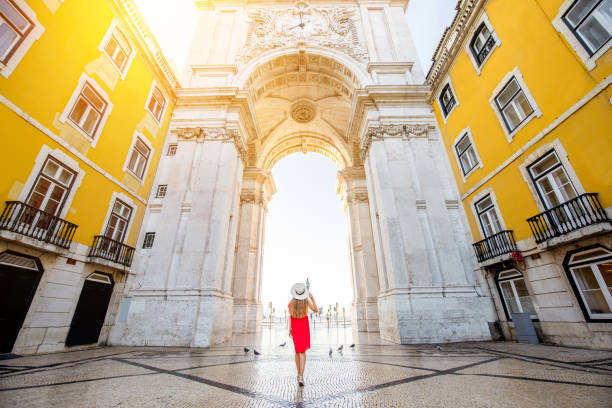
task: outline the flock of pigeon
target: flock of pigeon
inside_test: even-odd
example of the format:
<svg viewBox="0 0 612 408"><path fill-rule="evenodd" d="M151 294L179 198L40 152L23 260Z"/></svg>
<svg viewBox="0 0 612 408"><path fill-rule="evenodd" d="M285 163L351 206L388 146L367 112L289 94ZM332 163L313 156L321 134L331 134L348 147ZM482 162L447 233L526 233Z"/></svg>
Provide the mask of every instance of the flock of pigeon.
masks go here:
<svg viewBox="0 0 612 408"><path fill-rule="evenodd" d="M343 344L341 344L337 349L338 353L342 353L343 349ZM250 349L246 347L243 348L245 355L249 353ZM253 348L253 352L255 356L257 356L261 354L261 353L254 349ZM330 357L332 356L333 352L333 348L330 348L328 353ZM281 344L280 343L280 347L284 347L287 343L285 342ZM351 344L349 347L354 350L355 344Z"/></svg>

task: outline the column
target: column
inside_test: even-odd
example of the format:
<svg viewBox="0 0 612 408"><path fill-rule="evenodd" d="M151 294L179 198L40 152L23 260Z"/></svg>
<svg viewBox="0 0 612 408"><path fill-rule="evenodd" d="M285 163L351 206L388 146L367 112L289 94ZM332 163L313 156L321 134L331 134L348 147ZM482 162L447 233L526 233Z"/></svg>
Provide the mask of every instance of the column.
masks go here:
<svg viewBox="0 0 612 408"><path fill-rule="evenodd" d="M353 290L354 296L351 313L353 324L359 331L370 332L379 332L379 326L378 308L377 301L380 287L375 253L372 227L368 197L368 192L364 168L361 166L344 169L338 173L341 192L345 202L345 210L347 217L347 226L349 234L349 247L351 259Z"/></svg>
<svg viewBox="0 0 612 408"><path fill-rule="evenodd" d="M376 210L371 215L375 237L377 262L380 272L385 275L381 281L382 290L378 298L381 337L399 343L426 343L491 339L488 324L496 319L489 298L479 296L470 261L469 246L465 245L467 232L466 223L459 221L465 217L458 203L458 194L453 185L449 166L444 156L440 138L433 124L378 124L370 126L360 139L370 191L370 206Z"/></svg>
<svg viewBox="0 0 612 408"><path fill-rule="evenodd" d="M265 220L267 209L267 202L276 191L271 172L257 168L248 167L244 169L240 197L240 215L237 236L235 262L232 285L233 307L233 334L260 332L262 315L261 290Z"/></svg>

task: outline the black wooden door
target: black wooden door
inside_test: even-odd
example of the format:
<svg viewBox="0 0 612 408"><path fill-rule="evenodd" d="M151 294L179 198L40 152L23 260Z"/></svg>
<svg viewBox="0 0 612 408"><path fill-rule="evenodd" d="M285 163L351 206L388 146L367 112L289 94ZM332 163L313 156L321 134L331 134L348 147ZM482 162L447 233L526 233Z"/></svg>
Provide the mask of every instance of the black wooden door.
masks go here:
<svg viewBox="0 0 612 408"><path fill-rule="evenodd" d="M86 280L78 301L66 342L66 346L83 345L88 344L97 343L104 321L112 292L113 284L90 280Z"/></svg>
<svg viewBox="0 0 612 408"><path fill-rule="evenodd" d="M17 337L22 326L42 274L41 272L29 269L25 269L4 265L0 265L0 353L7 353L11 352Z"/></svg>

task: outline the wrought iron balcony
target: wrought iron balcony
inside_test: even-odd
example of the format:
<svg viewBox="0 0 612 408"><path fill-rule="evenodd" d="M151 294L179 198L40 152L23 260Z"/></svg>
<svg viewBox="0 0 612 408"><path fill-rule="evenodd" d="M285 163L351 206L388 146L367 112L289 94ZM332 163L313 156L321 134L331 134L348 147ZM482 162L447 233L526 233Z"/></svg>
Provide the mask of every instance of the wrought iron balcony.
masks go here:
<svg viewBox="0 0 612 408"><path fill-rule="evenodd" d="M78 226L44 211L18 201L7 201L4 209L0 218L0 230L7 230L68 249L72 241L75 232Z"/></svg>
<svg viewBox="0 0 612 408"><path fill-rule="evenodd" d="M107 260L129 267L131 266L133 255L135 249L120 242L104 236L96 235L94 239L88 255L90 257L95 257Z"/></svg>
<svg viewBox="0 0 612 408"><path fill-rule="evenodd" d="M492 49L495 45L495 40L493 36L491 34L487 40L483 47L477 55L478 65L482 64L491 51Z"/></svg>
<svg viewBox="0 0 612 408"><path fill-rule="evenodd" d="M473 245L476 255L479 262L483 262L489 259L512 252L517 250L513 235L513 230L505 230L484 239L474 244Z"/></svg>
<svg viewBox="0 0 612 408"><path fill-rule="evenodd" d="M537 243L541 243L549 239L560 236L590 225L606 222L611 222L598 199L598 193L586 193L559 205L528 219L527 220Z"/></svg>

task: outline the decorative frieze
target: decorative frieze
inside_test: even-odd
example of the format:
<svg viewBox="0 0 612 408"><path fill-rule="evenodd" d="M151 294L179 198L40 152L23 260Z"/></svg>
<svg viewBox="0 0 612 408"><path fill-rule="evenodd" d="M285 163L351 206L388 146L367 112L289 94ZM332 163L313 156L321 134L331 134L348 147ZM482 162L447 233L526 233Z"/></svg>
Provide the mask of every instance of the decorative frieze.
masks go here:
<svg viewBox="0 0 612 408"><path fill-rule="evenodd" d="M427 137L430 131L436 128L432 125L428 124L377 124L377 125L369 127L360 140L361 159L365 160L366 155L373 140L381 140L387 138L400 138Z"/></svg>
<svg viewBox="0 0 612 408"><path fill-rule="evenodd" d="M203 142L207 140L214 141L233 142L240 157L243 163L246 163L247 159L247 150L243 140L237 129L221 127L179 127L174 130L177 135L179 141L184 140L194 140L199 142Z"/></svg>

